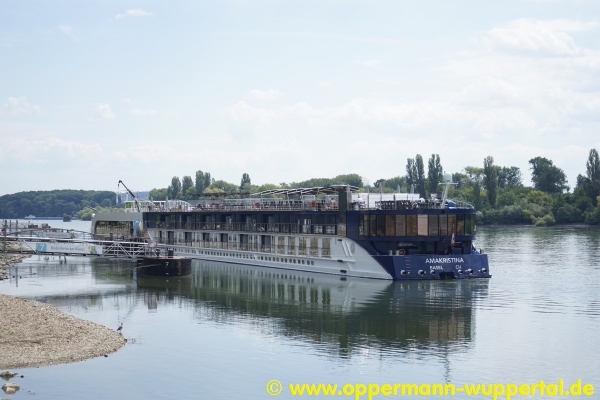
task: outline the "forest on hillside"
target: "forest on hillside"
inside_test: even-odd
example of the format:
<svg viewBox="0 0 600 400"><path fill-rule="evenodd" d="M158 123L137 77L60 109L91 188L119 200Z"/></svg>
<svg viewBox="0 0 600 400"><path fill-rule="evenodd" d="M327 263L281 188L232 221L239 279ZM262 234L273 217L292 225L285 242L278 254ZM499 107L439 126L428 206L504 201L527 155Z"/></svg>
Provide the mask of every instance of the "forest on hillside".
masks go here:
<svg viewBox="0 0 600 400"><path fill-rule="evenodd" d="M78 211L88 207L114 207L116 202L115 192L109 191L71 190L53 190L51 191L30 191L0 196L0 218L7 219L22 219L29 215L34 215L38 217L61 217L65 214L74 216Z"/></svg>

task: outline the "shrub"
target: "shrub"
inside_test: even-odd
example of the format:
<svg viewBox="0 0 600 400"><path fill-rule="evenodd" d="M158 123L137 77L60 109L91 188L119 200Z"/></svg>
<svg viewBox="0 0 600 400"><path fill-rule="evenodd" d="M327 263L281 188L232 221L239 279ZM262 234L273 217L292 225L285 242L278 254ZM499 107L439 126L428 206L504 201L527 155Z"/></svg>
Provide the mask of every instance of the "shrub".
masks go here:
<svg viewBox="0 0 600 400"><path fill-rule="evenodd" d="M534 217L534 225L537 227L545 227L547 224L544 218L540 218L536 219Z"/></svg>
<svg viewBox="0 0 600 400"><path fill-rule="evenodd" d="M600 206L597 206L596 208L585 213L585 222L586 224L595 225L599 225L600 223Z"/></svg>
<svg viewBox="0 0 600 400"><path fill-rule="evenodd" d="M570 204L566 204L562 206L553 210L553 215L554 213L557 223L574 223L581 222L585 219L583 215L578 208Z"/></svg>
<svg viewBox="0 0 600 400"><path fill-rule="evenodd" d="M551 226L556 224L556 221L552 213L548 213L550 214L546 214L543 218L546 223L546 225Z"/></svg>

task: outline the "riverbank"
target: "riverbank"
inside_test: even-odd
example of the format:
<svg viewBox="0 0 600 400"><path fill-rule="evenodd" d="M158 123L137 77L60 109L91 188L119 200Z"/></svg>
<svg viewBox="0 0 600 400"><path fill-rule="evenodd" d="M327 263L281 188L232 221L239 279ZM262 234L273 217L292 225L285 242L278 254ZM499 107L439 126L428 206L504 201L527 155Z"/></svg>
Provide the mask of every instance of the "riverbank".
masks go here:
<svg viewBox="0 0 600 400"><path fill-rule="evenodd" d="M31 256L27 254L13 254L7 253L9 254L0 254L0 280L8 278L8 274L5 268L11 265L16 264Z"/></svg>
<svg viewBox="0 0 600 400"><path fill-rule="evenodd" d="M0 369L32 367L80 361L114 352L124 345L126 341L122 335L106 327L68 315L49 305L0 294L0 320L2 324L0 331Z"/></svg>

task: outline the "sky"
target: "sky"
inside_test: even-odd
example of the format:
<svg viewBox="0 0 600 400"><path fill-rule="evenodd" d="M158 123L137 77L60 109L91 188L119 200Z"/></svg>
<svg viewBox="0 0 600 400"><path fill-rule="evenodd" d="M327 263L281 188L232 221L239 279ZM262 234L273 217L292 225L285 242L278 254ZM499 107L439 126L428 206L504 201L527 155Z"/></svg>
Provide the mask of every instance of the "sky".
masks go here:
<svg viewBox="0 0 600 400"><path fill-rule="evenodd" d="M0 195L31 190L74 189L116 190L119 179L134 191L166 187L174 176L195 175L196 170L208 171L216 178L239 184L242 174L249 173L253 184L282 183L356 172L369 182L405 174L406 159L420 153L425 160L437 153L446 172L461 172L465 166L483 166L484 157L493 156L496 165L521 167L525 184L531 184L528 160L538 156L549 158L565 172L572 188L578 174L583 174L590 149L600 147L600 1L347 1L335 0L271 1L267 0L197 1L26 1L0 0Z"/></svg>

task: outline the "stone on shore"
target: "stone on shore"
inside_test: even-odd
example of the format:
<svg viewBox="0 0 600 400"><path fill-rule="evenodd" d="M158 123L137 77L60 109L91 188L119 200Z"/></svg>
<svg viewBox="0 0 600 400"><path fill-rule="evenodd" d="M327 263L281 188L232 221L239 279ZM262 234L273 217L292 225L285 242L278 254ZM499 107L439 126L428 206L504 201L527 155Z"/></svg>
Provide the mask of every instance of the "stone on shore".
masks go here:
<svg viewBox="0 0 600 400"><path fill-rule="evenodd" d="M0 328L0 368L20 368L74 362L115 352L126 342L122 335L109 328L63 313L51 305L0 294L0 320L2 324Z"/></svg>
<svg viewBox="0 0 600 400"><path fill-rule="evenodd" d="M20 388L20 385L16 383L14 383L8 382L10 383L6 383L2 386L2 390L7 394L13 394L17 392Z"/></svg>
<svg viewBox="0 0 600 400"><path fill-rule="evenodd" d="M9 379L19 374L17 372L13 372L6 370L7 371L0 372L0 378L7 379Z"/></svg>

